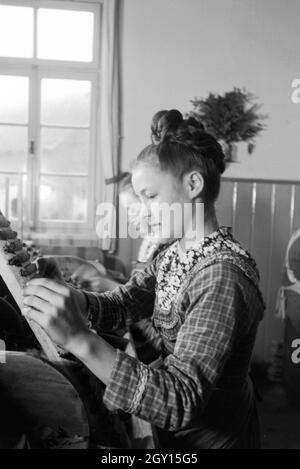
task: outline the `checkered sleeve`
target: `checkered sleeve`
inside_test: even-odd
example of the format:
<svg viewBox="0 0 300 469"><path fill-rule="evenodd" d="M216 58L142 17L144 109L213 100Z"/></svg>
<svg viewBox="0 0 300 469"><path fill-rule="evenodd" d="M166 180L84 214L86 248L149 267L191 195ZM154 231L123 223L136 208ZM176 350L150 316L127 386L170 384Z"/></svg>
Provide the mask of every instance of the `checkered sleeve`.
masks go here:
<svg viewBox="0 0 300 469"><path fill-rule="evenodd" d="M157 261L155 260L143 271L135 271L129 281L124 285L120 285L113 291L104 293L88 292L84 292L88 301L88 320L90 327L94 328L97 332L106 331L114 331L130 325L144 318L151 316L153 312L155 296L156 272L156 268Z"/></svg>
<svg viewBox="0 0 300 469"><path fill-rule="evenodd" d="M192 423L193 419L199 417L219 379L232 352L235 338L248 327L247 322L246 305L244 304L237 279L237 272L228 265L220 263L208 267L198 273L189 286L189 304L184 322L178 331L174 352L166 358L163 369L152 368L129 356L125 352L118 351L110 379L105 391L104 402L110 410L120 409L138 416L165 430L174 431Z"/></svg>

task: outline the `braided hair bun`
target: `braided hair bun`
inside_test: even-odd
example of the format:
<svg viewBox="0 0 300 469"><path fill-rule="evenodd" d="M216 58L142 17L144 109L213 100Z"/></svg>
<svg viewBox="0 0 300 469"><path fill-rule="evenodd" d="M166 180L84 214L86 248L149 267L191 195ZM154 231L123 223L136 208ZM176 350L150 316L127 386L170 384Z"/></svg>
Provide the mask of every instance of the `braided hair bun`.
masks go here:
<svg viewBox="0 0 300 469"><path fill-rule="evenodd" d="M164 110L157 113L153 116L151 127L151 138L153 143L157 145L166 144L171 144L182 146L194 153L195 158L199 158L204 159L209 166L212 162L220 175L225 171L225 157L221 146L212 135L206 132L202 123L196 119L192 117L184 119L182 114L177 110Z"/></svg>

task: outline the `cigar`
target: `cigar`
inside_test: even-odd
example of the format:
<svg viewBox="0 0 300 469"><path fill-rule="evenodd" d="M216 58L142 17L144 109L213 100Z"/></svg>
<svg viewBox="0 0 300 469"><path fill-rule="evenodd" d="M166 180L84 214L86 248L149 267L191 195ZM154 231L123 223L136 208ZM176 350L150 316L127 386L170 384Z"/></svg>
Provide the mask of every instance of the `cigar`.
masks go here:
<svg viewBox="0 0 300 469"><path fill-rule="evenodd" d="M7 253L14 253L18 251L22 250L23 246L23 244L21 240L17 239L15 239L6 244L5 248L4 246L4 251Z"/></svg>
<svg viewBox="0 0 300 469"><path fill-rule="evenodd" d="M27 262L30 258L30 255L25 251L21 251L13 257L8 261L9 265L14 265L20 267L21 267L23 263Z"/></svg>
<svg viewBox="0 0 300 469"><path fill-rule="evenodd" d="M0 231L0 240L8 240L12 239L12 240L16 238L17 236L17 232L13 231L10 229L3 229L1 230Z"/></svg>
<svg viewBox="0 0 300 469"><path fill-rule="evenodd" d="M10 223L4 216L0 211L0 228L6 228L10 227Z"/></svg>
<svg viewBox="0 0 300 469"><path fill-rule="evenodd" d="M29 276L35 274L37 272L37 268L35 264L29 264L29 265L21 269L20 273L22 274L20 275L24 277Z"/></svg>

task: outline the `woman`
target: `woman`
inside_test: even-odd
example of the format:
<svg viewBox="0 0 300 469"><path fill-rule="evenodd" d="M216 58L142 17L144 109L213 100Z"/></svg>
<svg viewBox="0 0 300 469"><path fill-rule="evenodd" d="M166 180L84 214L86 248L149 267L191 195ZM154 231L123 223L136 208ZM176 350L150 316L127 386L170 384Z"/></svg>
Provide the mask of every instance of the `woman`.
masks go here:
<svg viewBox="0 0 300 469"><path fill-rule="evenodd" d="M144 271L134 273L128 283L110 292L101 294L76 291L66 285L45 279L33 279L24 290L24 314L41 325L54 341L80 359L106 386L104 402L110 410L120 409L150 422L156 427L161 447L194 449L211 448L259 448L259 432L252 387L248 379L248 368L259 322L263 315L264 305L258 286L258 273L254 261L232 236L229 229L218 226L214 205L220 186L220 175L225 169L223 152L219 144L193 119L184 120L180 111L163 112L152 130L155 142L140 152L133 169L133 185L136 193L151 213L166 204L190 208L183 224L175 217L170 232L175 241L157 256ZM161 339L161 368L153 368L115 349L91 331L87 324L86 318L97 331L112 331L146 317L152 317L153 323ZM203 236L190 230L202 206L198 203L204 203L204 215ZM179 240L175 240L182 225L184 230Z"/></svg>

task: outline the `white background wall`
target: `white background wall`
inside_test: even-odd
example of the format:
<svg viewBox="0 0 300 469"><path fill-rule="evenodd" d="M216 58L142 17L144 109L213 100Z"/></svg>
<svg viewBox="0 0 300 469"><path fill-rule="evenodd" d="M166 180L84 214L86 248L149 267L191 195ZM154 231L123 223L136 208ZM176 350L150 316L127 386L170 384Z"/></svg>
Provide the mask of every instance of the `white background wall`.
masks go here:
<svg viewBox="0 0 300 469"><path fill-rule="evenodd" d="M264 105L262 111L269 114L268 129L257 142L257 148L254 155L250 156L241 164L232 165L227 171L228 175L273 178L300 178L300 106L291 102L291 82L300 76L300 0L124 0L124 10L122 42L123 46L123 140L122 163L124 169L128 168L129 163L149 141L149 126L152 115L160 109L178 108L184 112L191 109L190 100L196 97L206 97L209 92L223 93L235 87L245 87L256 95Z"/></svg>

